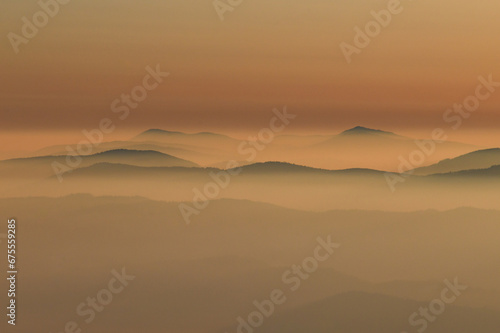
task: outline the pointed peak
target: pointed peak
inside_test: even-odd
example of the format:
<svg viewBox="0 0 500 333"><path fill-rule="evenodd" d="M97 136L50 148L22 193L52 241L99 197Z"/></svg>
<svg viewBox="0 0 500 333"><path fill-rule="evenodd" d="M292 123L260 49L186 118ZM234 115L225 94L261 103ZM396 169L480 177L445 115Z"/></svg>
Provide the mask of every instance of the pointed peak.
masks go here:
<svg viewBox="0 0 500 333"><path fill-rule="evenodd" d="M376 129L373 129L361 126L357 126L355 127L342 132L341 135L350 134L385 134L394 135L394 133L380 130Z"/></svg>

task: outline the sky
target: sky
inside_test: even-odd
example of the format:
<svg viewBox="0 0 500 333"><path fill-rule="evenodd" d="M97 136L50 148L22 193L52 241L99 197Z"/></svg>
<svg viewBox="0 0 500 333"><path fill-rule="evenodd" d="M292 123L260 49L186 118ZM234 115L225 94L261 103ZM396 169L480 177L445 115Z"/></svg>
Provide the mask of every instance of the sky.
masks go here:
<svg viewBox="0 0 500 333"><path fill-rule="evenodd" d="M8 0L0 3L0 54L0 139L12 141L10 149L26 149L80 136L82 129L97 128L102 118L109 118L116 122L116 137L123 137L150 128L192 131L212 131L234 134L252 132L267 124L273 108L285 106L299 117L289 131L305 133L333 133L359 125L415 135L443 126L443 112L475 92L479 76L491 75L500 81L500 69L498 65L500 21L496 17L500 3L493 0L466 1L462 0L402 0L400 13L392 15L391 22L348 62L339 46L344 43L354 44L355 26L363 29L373 18L371 12L387 9L389 1L369 0L244 0L221 20L211 0L154 1L108 0L71 1L59 7L59 12L25 44L19 44L17 53L8 37L10 32L22 36L23 16L31 21L40 8L38 1ZM169 74L124 120L111 110L113 101L142 83L148 67L158 66ZM481 103L479 110L463 122L459 133L475 139L480 133L495 133L500 120L500 90Z"/></svg>

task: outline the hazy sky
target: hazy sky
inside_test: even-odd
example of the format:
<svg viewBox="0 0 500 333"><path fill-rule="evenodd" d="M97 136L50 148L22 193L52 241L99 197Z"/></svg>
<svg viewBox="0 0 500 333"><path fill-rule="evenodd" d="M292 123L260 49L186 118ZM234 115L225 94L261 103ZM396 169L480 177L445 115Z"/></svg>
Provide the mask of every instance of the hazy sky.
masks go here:
<svg viewBox="0 0 500 333"><path fill-rule="evenodd" d="M370 12L386 8L388 1L368 0L245 0L221 22L211 0L140 1L122 0L101 0L73 1L61 7L59 13L26 44L21 44L17 55L6 35L11 32L21 35L22 17L31 18L40 8L36 1L8 0L0 4L1 35L0 90L0 127L1 131L38 130L59 130L79 132L84 128L95 128L103 117L119 119L110 106L113 100L142 82L146 66L159 66L172 74L122 121L117 119L117 130L132 131L155 127L167 129L228 131L258 129L267 123L272 108L285 105L300 116L294 126L294 130L337 131L357 124L396 131L433 128L442 124L442 115L446 108L474 93L478 76L491 74L500 81L500 68L498 64L500 22L497 18L500 4L497 0L401 0L403 11L393 17L392 22L347 64L339 46L341 42L353 43L355 26L364 27L372 18ZM463 122L463 130L498 126L500 119L500 89L470 118Z"/></svg>

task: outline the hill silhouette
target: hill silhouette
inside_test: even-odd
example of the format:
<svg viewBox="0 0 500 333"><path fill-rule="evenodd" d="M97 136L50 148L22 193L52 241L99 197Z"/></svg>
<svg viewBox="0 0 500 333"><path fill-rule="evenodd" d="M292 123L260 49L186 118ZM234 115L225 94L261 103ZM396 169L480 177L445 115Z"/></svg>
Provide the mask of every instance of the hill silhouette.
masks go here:
<svg viewBox="0 0 500 333"><path fill-rule="evenodd" d="M496 165L500 165L500 148L493 148L491 149L479 150L450 159L446 159L429 166L414 169L414 174L419 175L426 175L440 173L448 173L467 170L480 169L487 169Z"/></svg>

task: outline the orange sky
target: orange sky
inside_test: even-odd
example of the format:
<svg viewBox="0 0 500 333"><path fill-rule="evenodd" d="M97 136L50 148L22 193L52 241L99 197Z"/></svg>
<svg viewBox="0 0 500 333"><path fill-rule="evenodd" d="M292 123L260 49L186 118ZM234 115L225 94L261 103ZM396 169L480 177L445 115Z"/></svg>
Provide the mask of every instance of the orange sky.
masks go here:
<svg viewBox="0 0 500 333"><path fill-rule="evenodd" d="M370 12L385 9L388 1L276 0L259 0L245 1L221 21L210 1L189 0L173 1L90 0L85 2L73 1L66 5L16 54L8 38L3 38L0 47L2 58L0 65L0 129L3 137L11 135L11 131L62 131L76 137L83 128L94 128L103 117L116 118L110 107L113 100L142 82L146 66L158 65L172 74L117 126L117 133L127 133L154 127L184 130L208 130L226 132L251 131L265 125L272 108L285 105L300 116L292 131L336 132L349 127L360 125L401 132L423 132L443 124L442 115L445 110L474 92L478 76L492 74L500 81L498 59L500 44L496 32L500 27L496 14L500 9L500 2L489 0L401 1L403 11L358 55L354 55L352 63L348 65L339 46L341 42L353 43L355 25L362 27L372 19ZM6 37L9 32L21 34L22 16L32 17L40 8L36 1L23 1L0 4L1 34ZM500 90L463 123L462 131L496 130L500 120Z"/></svg>

